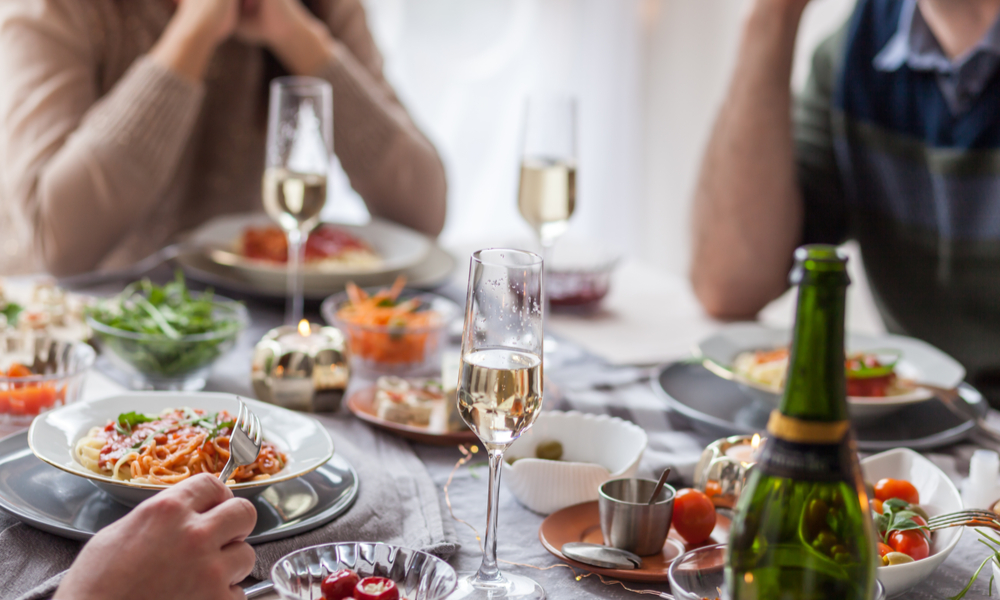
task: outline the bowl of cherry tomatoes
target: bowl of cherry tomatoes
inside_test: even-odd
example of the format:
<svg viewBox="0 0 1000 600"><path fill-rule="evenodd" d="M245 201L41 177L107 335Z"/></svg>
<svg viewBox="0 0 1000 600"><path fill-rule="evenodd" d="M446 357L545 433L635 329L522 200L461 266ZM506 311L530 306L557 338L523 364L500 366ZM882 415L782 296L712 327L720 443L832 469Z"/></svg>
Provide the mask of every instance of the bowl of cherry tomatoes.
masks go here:
<svg viewBox="0 0 1000 600"><path fill-rule="evenodd" d="M279 595L285 600L442 600L451 594L457 586L457 577L453 568L444 561L425 552L375 542L342 542L304 548L284 556L272 567L271 578Z"/></svg>
<svg viewBox="0 0 1000 600"><path fill-rule="evenodd" d="M39 413L79 400L81 395L87 371L93 366L96 356L94 349L84 342L73 342L41 337L33 338L31 343L22 344L23 339L5 338L0 334L0 342L5 342L0 350L0 422L28 425Z"/></svg>
<svg viewBox="0 0 1000 600"><path fill-rule="evenodd" d="M869 494L873 520L877 530L879 559L878 578L885 587L887 596L895 595L911 588L927 578L947 557L958 543L964 528L950 528L931 533L926 528L928 519L933 516L959 511L964 507L959 492L948 476L928 459L909 449L899 448L868 457L861 462L864 478L869 484Z"/></svg>

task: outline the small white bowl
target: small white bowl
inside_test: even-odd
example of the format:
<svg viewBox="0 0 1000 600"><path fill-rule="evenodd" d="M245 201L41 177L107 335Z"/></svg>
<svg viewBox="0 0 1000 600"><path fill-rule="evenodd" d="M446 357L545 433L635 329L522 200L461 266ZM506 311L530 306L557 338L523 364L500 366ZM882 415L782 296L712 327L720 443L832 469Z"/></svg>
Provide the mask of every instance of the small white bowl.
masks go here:
<svg viewBox="0 0 1000 600"><path fill-rule="evenodd" d="M598 487L609 479L633 477L647 444L647 434L641 427L616 417L570 412L541 412L531 429L512 444L505 454L502 478L516 498L529 509L542 514L548 514L569 506L598 499ZM539 443L556 440L563 446L563 458L558 461L535 459L535 450ZM506 462L509 458L517 459L513 466Z"/></svg>
<svg viewBox="0 0 1000 600"><path fill-rule="evenodd" d="M871 456L861 461L862 470L866 481L874 483L883 478L905 479L916 487L920 497L920 504L931 517L960 510L964 507L959 492L948 476L928 459L908 448L898 448ZM877 576L885 588L887 598L905 591L923 581L943 562L959 542L964 528L950 528L935 532L929 557L914 562L877 568Z"/></svg>

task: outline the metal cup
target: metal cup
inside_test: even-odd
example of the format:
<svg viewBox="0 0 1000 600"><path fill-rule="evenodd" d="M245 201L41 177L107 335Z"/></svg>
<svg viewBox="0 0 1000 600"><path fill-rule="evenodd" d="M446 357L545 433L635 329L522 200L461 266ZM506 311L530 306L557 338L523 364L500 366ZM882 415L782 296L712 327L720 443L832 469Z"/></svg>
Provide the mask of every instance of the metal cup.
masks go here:
<svg viewBox="0 0 1000 600"><path fill-rule="evenodd" d="M641 556L653 555L662 551L669 531L676 491L671 485L664 485L653 505L647 504L658 482L644 479L614 479L606 482L599 487L599 507L602 531L605 545L629 551Z"/></svg>

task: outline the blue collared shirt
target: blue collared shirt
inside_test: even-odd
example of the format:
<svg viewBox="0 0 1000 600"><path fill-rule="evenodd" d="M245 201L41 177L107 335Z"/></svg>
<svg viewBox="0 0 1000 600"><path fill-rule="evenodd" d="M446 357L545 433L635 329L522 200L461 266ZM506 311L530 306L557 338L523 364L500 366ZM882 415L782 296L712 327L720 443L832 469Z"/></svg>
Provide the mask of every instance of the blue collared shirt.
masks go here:
<svg viewBox="0 0 1000 600"><path fill-rule="evenodd" d="M904 0L905 4L900 14L899 26L896 33L875 57L873 63L876 69L886 72L895 71L905 65L913 71L936 72L939 86L952 114L957 115L967 110L1000 67L1000 17L977 45L954 61L948 58L917 7L917 0Z"/></svg>

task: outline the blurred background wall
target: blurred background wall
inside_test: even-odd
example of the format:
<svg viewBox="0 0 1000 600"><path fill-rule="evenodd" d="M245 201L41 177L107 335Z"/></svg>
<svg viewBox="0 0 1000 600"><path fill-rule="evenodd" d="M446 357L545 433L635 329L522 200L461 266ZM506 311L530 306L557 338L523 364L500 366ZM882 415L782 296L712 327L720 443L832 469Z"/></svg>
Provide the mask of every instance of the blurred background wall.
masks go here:
<svg viewBox="0 0 1000 600"><path fill-rule="evenodd" d="M617 250L675 274L686 274L689 261L689 209L702 151L736 61L741 27L751 0L413 0L366 0L371 27L385 56L385 71L412 113L438 147L448 170L450 188L448 220L441 241L451 247L472 247L534 239L516 211L520 124L524 95L533 90L570 91L580 97L578 205L568 238L600 239ZM799 36L793 86L804 84L813 48L847 19L855 0L814 0L807 10ZM364 210L343 183L335 191L331 209L344 216L358 218Z"/></svg>

